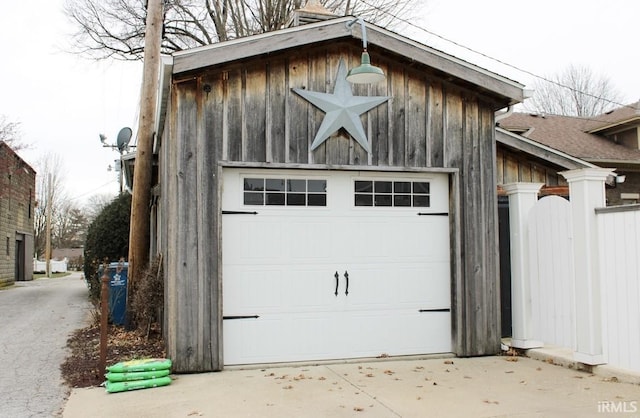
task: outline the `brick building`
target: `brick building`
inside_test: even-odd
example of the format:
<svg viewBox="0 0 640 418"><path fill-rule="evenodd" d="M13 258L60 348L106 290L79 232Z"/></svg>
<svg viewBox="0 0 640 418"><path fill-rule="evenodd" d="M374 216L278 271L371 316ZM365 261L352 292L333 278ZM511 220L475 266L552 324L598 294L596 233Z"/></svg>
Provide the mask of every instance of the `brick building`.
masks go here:
<svg viewBox="0 0 640 418"><path fill-rule="evenodd" d="M34 243L34 225L35 183L36 173L34 169L17 155L5 142L0 141L0 287L12 284L15 281L32 280L32 263Z"/></svg>

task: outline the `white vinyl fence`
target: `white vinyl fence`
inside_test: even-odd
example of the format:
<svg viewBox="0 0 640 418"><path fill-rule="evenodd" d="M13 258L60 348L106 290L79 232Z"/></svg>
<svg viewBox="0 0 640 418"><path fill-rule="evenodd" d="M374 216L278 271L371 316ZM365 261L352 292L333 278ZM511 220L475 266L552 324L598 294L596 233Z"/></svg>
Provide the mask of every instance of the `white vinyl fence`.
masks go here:
<svg viewBox="0 0 640 418"><path fill-rule="evenodd" d="M67 266L68 262L67 258L62 259L64 260L58 261L54 260L50 260L51 273L66 272L67 270ZM33 263L33 272L46 272L46 261L40 261L34 258Z"/></svg>
<svg viewBox="0 0 640 418"><path fill-rule="evenodd" d="M603 299L604 351L609 363L618 367L640 372L640 205L620 206L596 210L598 221L600 238L601 270Z"/></svg>
<svg viewBox="0 0 640 418"><path fill-rule="evenodd" d="M610 171L605 169L588 168L563 172L570 186L570 202L558 197L546 197L537 201L538 184L516 183L504 186L509 196L512 278L513 346L526 349L548 345L563 346L573 349L575 360L590 365L604 364L640 373L640 205L605 207L604 182Z"/></svg>
<svg viewBox="0 0 640 418"><path fill-rule="evenodd" d="M575 341L573 314L575 309L573 292L574 284L571 218L570 204L566 199L556 196L547 196L538 201L531 210L528 221L529 235L529 268L531 283L533 334L534 339L549 344L573 348Z"/></svg>

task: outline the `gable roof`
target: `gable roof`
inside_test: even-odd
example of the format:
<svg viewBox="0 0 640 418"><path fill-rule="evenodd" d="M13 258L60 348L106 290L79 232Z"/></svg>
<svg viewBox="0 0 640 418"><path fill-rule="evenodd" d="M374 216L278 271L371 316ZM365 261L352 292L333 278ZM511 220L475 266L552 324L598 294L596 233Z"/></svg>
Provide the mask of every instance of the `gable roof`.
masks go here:
<svg viewBox="0 0 640 418"><path fill-rule="evenodd" d="M510 148L523 152L554 164L568 170L589 167L593 168L598 166L548 146L502 128L496 126L496 141Z"/></svg>
<svg viewBox="0 0 640 418"><path fill-rule="evenodd" d="M605 132L611 129L618 129L627 126L640 125L640 102L636 102L625 106L620 107L612 111L599 115L593 120L590 123L587 129L588 132L593 133Z"/></svg>
<svg viewBox="0 0 640 418"><path fill-rule="evenodd" d="M358 39L360 44L363 37L360 25L347 26L356 18L352 17L343 17L303 25L213 44L206 46L173 53L173 73L178 74L249 58L262 56L279 51L290 49L303 48L310 45L341 40ZM523 85L485 69L372 24L365 22L367 44L404 58L407 63L424 65L446 74L452 82L456 79L475 85L479 90L488 91L501 97L505 105L519 103L524 100Z"/></svg>
<svg viewBox="0 0 640 418"><path fill-rule="evenodd" d="M629 148L615 143L602 136L587 132L593 124L594 119L576 117L522 113L514 113L499 122L499 126L507 130L519 133L525 137L573 156L594 163L640 164L640 150Z"/></svg>

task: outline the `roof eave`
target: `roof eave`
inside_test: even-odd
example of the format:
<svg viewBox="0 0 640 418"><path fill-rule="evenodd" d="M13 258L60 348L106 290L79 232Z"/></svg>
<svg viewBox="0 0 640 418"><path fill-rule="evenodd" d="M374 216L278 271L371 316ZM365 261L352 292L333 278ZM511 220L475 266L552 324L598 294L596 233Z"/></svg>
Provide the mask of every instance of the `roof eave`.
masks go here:
<svg viewBox="0 0 640 418"><path fill-rule="evenodd" d="M633 127L631 126L635 122L636 124L640 124L640 115L632 118L624 120L617 121L585 132L589 133L594 134L608 131L609 130L626 126L629 127Z"/></svg>
<svg viewBox="0 0 640 418"><path fill-rule="evenodd" d="M191 71L208 66L216 65L291 48L295 48L333 40L349 38L362 39L360 25L346 26L354 17L344 17L251 36L175 53L173 72L177 74ZM369 23L365 23L368 43L404 56L418 63L435 69L476 85L504 97L508 106L524 101L524 85L465 61Z"/></svg>
<svg viewBox="0 0 640 418"><path fill-rule="evenodd" d="M550 162L566 169L573 169L589 167L594 169L597 166L589 162L553 148L532 140L523 136L509 131L503 128L496 127L496 141L510 147Z"/></svg>

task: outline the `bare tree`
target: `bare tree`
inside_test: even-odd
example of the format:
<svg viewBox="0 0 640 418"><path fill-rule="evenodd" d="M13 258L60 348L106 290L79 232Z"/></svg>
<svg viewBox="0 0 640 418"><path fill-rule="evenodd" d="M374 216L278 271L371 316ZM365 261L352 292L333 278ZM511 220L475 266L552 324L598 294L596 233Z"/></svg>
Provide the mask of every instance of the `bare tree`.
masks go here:
<svg viewBox="0 0 640 418"><path fill-rule="evenodd" d="M35 165L38 176L36 182L36 194L37 202L36 209L34 213L35 245L36 254L43 255L45 251L46 243L46 228L48 208L51 207L51 221L57 218L62 209L63 202L66 200L64 186L64 169L60 155L53 153L47 153L42 156Z"/></svg>
<svg viewBox="0 0 640 418"><path fill-rule="evenodd" d="M28 145L21 141L21 136L20 123L11 121L7 119L5 115L0 115L0 140L6 143L11 148L15 151L28 148Z"/></svg>
<svg viewBox="0 0 640 418"><path fill-rule="evenodd" d="M620 103L623 99L621 94L607 77L594 74L589 68L572 65L560 73L537 80L534 84L534 96L525 103L527 110L557 115L587 117L599 115L613 108L620 107Z"/></svg>
<svg viewBox="0 0 640 418"><path fill-rule="evenodd" d="M285 25L292 11L303 6L307 0L165 0L164 32L161 53L170 54L177 51L280 29ZM96 59L114 58L124 60L140 60L143 54L146 11L146 0L66 0L64 8L66 14L76 29L73 39L72 51ZM385 27L397 23L411 12L419 2L407 0L320 0L326 8L337 15L353 15Z"/></svg>
<svg viewBox="0 0 640 418"><path fill-rule="evenodd" d="M102 212L102 210L106 207L117 197L111 194L98 194L90 197L87 201L87 203L84 208L84 212L86 216L89 224Z"/></svg>
<svg viewBox="0 0 640 418"><path fill-rule="evenodd" d="M67 200L60 203L59 208L56 212L55 218L52 221L53 225L52 230L52 242L54 248L80 248L84 245L89 223L88 218L82 209L71 201Z"/></svg>

